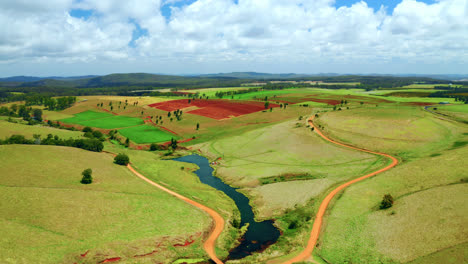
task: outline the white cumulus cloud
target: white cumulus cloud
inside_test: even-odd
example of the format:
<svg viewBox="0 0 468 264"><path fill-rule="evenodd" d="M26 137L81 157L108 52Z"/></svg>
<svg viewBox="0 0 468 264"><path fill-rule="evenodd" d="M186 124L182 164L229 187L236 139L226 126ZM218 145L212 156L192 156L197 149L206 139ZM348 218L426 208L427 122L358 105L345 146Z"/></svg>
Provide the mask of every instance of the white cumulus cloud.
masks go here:
<svg viewBox="0 0 468 264"><path fill-rule="evenodd" d="M422 69L433 72L447 72L444 65L450 65L452 72L463 72L460 67L468 67L468 0L441 0L431 4L410 0L404 0L390 13L383 7L378 10L371 9L364 0L349 7L334 7L332 0L240 0L236 3L232 0L200 0L181 6L182 0L79 0L52 0L46 1L20 0L0 2L0 23L6 26L0 27L0 65L18 65L36 63L82 63L83 68L92 63L103 63L118 61L135 66L139 60L145 67L136 69L151 72L159 72L169 69L180 73L197 71L200 67L187 68L188 64L201 65L207 69L238 70L246 65L254 69L270 71L300 71L304 72L323 71L368 71L377 67L380 72L398 72L398 65L421 65ZM72 8L92 12L89 18L76 18L69 15ZM171 6L171 17L164 17L161 10L162 6ZM134 40L136 24L147 32ZM130 67L123 71L132 71ZM360 67L354 65L369 65Z"/></svg>

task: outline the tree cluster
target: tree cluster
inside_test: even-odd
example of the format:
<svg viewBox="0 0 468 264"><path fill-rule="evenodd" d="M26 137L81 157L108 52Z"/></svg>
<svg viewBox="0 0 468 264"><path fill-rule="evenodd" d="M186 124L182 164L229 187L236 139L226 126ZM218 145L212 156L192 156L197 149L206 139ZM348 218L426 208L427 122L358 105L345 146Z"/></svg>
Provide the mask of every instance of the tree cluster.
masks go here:
<svg viewBox="0 0 468 264"><path fill-rule="evenodd" d="M103 149L103 144L100 140L94 139L75 139L71 138L67 139L62 139L56 135L48 134L46 138L42 139L40 135L35 134L33 139L27 139L22 135L17 135L15 134L3 140L0 140L0 145L5 144L5 145L10 144L25 144L30 145L34 144L39 145L49 145L64 146L73 147L95 152L101 152Z"/></svg>

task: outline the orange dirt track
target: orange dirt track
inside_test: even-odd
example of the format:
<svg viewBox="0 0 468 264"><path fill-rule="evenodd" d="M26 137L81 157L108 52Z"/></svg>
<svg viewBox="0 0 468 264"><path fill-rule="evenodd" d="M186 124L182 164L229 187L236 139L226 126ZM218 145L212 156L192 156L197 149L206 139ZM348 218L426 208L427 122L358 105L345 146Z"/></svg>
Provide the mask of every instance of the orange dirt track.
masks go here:
<svg viewBox="0 0 468 264"><path fill-rule="evenodd" d="M204 249L208 254L213 261L218 264L222 264L223 262L217 258L215 251L215 243L217 239L221 233L224 227L224 220L217 212L212 209L194 201L186 197L168 189L150 180L141 174L136 171L129 163L126 167L131 171L138 177L150 184L188 203L206 212L211 216L214 221L214 227L211 233L208 238L204 243Z"/></svg>
<svg viewBox="0 0 468 264"><path fill-rule="evenodd" d="M383 153L376 152L351 146L341 143L332 140L326 136L319 130L314 126L312 121L314 117L310 117L308 120L309 123L320 136L324 139L332 143L348 148L361 151L378 155L386 157L392 160L391 164L383 168L371 173L355 179L345 183L336 188L330 193L328 194L322 202L316 215L315 219L308 243L306 247L300 254L293 258L283 263L286 264L291 264L297 262L304 261L310 258L317 242L322 224L324 214L330 202L336 194L350 185L376 175L377 174L388 170L392 168L398 164L398 160L394 157L390 155Z"/></svg>

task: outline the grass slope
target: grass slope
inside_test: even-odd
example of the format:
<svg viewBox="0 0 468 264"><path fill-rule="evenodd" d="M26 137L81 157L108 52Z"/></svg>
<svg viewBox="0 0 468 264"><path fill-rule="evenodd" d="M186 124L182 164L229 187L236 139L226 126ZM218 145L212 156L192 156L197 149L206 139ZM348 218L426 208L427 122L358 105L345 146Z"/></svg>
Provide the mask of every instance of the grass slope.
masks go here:
<svg viewBox="0 0 468 264"><path fill-rule="evenodd" d="M368 170L382 165L380 160L377 156L345 149L328 144L314 134L304 126L306 121L289 121L244 133L240 135L212 141L208 144L203 144L200 148L206 152L211 153L212 157L223 157L221 164L217 169L217 174L227 182L239 187L249 187L243 190L249 193L254 197L253 202L256 206L259 213L258 217L262 218L280 214L287 208L292 208L296 204L303 204L320 192L337 182L357 176ZM309 181L305 184L311 188L297 188L297 183L290 182L286 183L273 183L258 188L261 179L273 176L279 176L284 174L310 174L309 179L322 179ZM273 199L269 199L278 194L281 188L281 193L290 193L296 191L295 196L280 195ZM303 127L295 127L297 122Z"/></svg>
<svg viewBox="0 0 468 264"><path fill-rule="evenodd" d="M468 128L463 124L436 119L431 115L416 109L399 109L380 109L373 111L347 111L322 115L328 133L352 144L372 149L395 152L404 157L403 163L389 171L350 187L335 201L327 219L316 254L328 263L441 263L436 260L446 259L446 263L458 263L459 259L466 258L468 208L465 202L468 189L464 157L468 154ZM389 193L395 198L395 206L386 210L377 210L383 195ZM337 127L347 128L337 133Z"/></svg>
<svg viewBox="0 0 468 264"><path fill-rule="evenodd" d="M161 130L155 127L147 125L138 126L121 129L119 131L120 134L130 139L134 142L138 144L147 143L153 143L153 142L157 143L170 141L172 137L176 139L179 138L167 132Z"/></svg>
<svg viewBox="0 0 468 264"><path fill-rule="evenodd" d="M426 112L419 108L411 107L393 107L380 107L372 109L366 108L362 108L350 110L328 112L320 115L316 122L324 126L325 128L324 132L328 134L333 138L351 144L378 151L392 153L406 159L413 158L436 153L441 150L446 148L455 142L460 132L459 126L436 118L431 114Z"/></svg>
<svg viewBox="0 0 468 264"><path fill-rule="evenodd" d="M33 134L40 134L43 139L49 134L57 135L61 138L66 138L64 139L73 138L80 138L84 133L76 131L71 131L60 129L39 125L31 126L23 124L17 123L13 123L2 120L0 120L0 138L8 137L14 134L24 135L27 138L33 138Z"/></svg>
<svg viewBox="0 0 468 264"><path fill-rule="evenodd" d="M88 110L80 113L74 114L74 117L60 120L65 123L76 124L80 125L106 129L110 129L140 125L144 123L141 119L133 117L127 116L115 116L111 114L107 113L97 112Z"/></svg>
<svg viewBox="0 0 468 264"><path fill-rule="evenodd" d="M2 215L0 229L2 236L0 243L0 262L9 264L12 260L26 263L97 262L104 260L107 256L112 257L119 256L131 263L135 262L129 256L151 252L159 241L165 244L163 236L187 238L208 228L209 218L200 211L181 201L150 186L137 178L124 167L113 164L111 155L95 153L73 148L46 146L9 145L0 147L0 159L3 163L0 167L0 199L5 202L0 204ZM80 185L81 171L87 168L93 168L94 183L90 185ZM175 258L174 249L166 250L161 248L157 258L163 261ZM89 254L85 259L78 255L90 250ZM198 237L196 246L200 249L200 242ZM173 171L171 177L178 175L177 171Z"/></svg>
<svg viewBox="0 0 468 264"><path fill-rule="evenodd" d="M139 151L128 149L122 149L117 146L106 143L105 150L115 153L125 153L129 156L133 166L144 175L150 179L204 205L214 209L222 215L226 222L226 226L217 242L217 253L219 257L227 256L229 249L233 246L234 240L237 236L237 230L233 229L229 223L235 217L239 218L237 209L233 201L226 195L222 192L215 189L210 186L201 183L199 179L192 171L197 169L196 165L168 160L160 160L160 156L164 152L157 152ZM182 217L181 219L189 219L189 218ZM192 221L199 221L194 219L189 220Z"/></svg>

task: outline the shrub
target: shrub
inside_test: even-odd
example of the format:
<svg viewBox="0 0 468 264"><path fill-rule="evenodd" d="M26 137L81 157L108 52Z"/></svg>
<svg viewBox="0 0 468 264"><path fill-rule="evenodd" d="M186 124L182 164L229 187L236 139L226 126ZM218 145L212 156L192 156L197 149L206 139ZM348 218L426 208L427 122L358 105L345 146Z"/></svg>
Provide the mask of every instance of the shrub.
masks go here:
<svg viewBox="0 0 468 264"><path fill-rule="evenodd" d="M393 197L389 194L385 194L382 201L381 200L380 209L386 209L392 207L392 206L394 202Z"/></svg>
<svg viewBox="0 0 468 264"><path fill-rule="evenodd" d="M83 132L92 132L93 131L91 127L84 127L82 131Z"/></svg>
<svg viewBox="0 0 468 264"><path fill-rule="evenodd" d="M92 169L88 168L89 169L85 169L82 173L82 177L83 176L81 181L79 181L83 184L91 184L93 179L92 178Z"/></svg>
<svg viewBox="0 0 468 264"><path fill-rule="evenodd" d="M154 151L159 150L159 145L155 144L157 143L152 143L150 146L150 151Z"/></svg>
<svg viewBox="0 0 468 264"><path fill-rule="evenodd" d="M103 137L103 136L102 132L95 130L97 131L93 131L92 134L95 138L99 139Z"/></svg>
<svg viewBox="0 0 468 264"><path fill-rule="evenodd" d="M121 153L117 155L114 159L114 163L121 165L128 165L129 161L129 157L125 154Z"/></svg>

